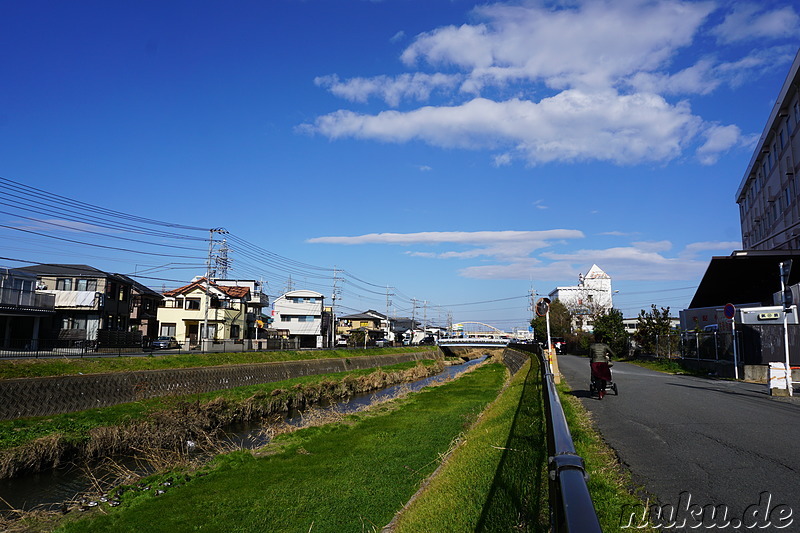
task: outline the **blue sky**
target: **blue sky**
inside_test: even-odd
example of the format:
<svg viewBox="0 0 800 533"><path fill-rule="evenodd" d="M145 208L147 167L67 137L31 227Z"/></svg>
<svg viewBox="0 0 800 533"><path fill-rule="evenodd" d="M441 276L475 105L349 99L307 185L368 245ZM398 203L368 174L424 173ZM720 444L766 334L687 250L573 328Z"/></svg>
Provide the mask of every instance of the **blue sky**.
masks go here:
<svg viewBox="0 0 800 533"><path fill-rule="evenodd" d="M225 227L230 233L231 276L266 280L274 296L291 284L330 295L335 277L343 311L386 310L386 291L396 314L427 313L432 320L483 321L505 328L524 326L529 318L527 291L546 294L557 285L573 285L595 262L613 278L616 305L629 317L653 303L681 310L689 301L711 255L726 255L741 245L734 195L800 42L800 10L794 2L638 1L499 2L391 0L51 2L0 1L0 178L39 189L38 198L67 198L121 213L180 225L187 250L169 259L164 235L119 243L144 222L131 219L129 228L110 227L84 205L82 221L36 205L24 211L9 196L0 214L3 266L23 266L32 262L85 263L108 271L150 275L141 281L159 290L204 273L204 228ZM82 244L112 242L107 249Z"/></svg>

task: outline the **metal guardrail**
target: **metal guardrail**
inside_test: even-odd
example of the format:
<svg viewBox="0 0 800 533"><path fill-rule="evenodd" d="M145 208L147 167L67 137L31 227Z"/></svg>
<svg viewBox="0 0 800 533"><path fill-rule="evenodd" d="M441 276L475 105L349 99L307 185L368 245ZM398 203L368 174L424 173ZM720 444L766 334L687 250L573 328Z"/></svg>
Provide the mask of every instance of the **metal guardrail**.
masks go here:
<svg viewBox="0 0 800 533"><path fill-rule="evenodd" d="M509 348L529 353L538 358L542 373L547 427L550 513L552 531L559 533L603 533L587 486L588 473L586 471L583 458L577 455L558 394L550 367L539 345L531 344L510 344Z"/></svg>

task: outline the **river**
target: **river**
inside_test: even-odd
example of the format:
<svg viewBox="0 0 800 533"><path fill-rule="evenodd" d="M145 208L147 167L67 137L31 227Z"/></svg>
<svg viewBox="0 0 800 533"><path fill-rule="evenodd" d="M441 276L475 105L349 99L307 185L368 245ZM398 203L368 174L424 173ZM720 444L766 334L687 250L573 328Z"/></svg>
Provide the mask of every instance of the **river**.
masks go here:
<svg viewBox="0 0 800 533"><path fill-rule="evenodd" d="M0 480L0 513L11 509L24 510L57 508L68 502L74 502L84 494L98 491L96 480L104 478L107 473L104 468L94 465L89 468L75 465L65 467L11 479ZM483 362L487 355L461 364L446 366L441 373L413 382L390 386L381 390L354 396L344 401L333 404L313 407L334 410L340 413L351 413L377 402L396 396L402 390L416 391L435 382L450 379ZM259 423L249 423L226 428L223 438L233 447L252 449L264 446L269 442L269 438ZM145 476L153 470L149 464L127 457L116 457L114 461ZM299 426L303 424L304 417L302 412L293 412L286 415L285 422L291 425Z"/></svg>

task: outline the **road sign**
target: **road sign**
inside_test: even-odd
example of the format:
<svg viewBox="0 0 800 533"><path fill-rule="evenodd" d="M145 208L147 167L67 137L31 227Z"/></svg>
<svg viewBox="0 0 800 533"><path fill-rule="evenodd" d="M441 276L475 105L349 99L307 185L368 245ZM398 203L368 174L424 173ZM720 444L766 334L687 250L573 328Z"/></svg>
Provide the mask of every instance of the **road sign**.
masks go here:
<svg viewBox="0 0 800 533"><path fill-rule="evenodd" d="M540 298L536 305L536 314L541 317L546 315L549 309L550 301L548 298Z"/></svg>
<svg viewBox="0 0 800 533"><path fill-rule="evenodd" d="M724 316L728 319L733 319L735 315L735 307L734 305L729 303L725 305L724 310Z"/></svg>

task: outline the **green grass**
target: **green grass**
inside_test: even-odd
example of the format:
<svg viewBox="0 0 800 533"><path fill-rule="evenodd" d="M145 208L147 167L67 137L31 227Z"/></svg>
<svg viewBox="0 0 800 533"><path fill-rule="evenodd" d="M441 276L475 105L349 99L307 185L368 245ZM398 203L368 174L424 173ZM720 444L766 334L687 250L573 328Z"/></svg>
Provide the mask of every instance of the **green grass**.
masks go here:
<svg viewBox="0 0 800 533"><path fill-rule="evenodd" d="M414 394L368 415L352 415L343 423L302 430L280 439L281 449L274 454L257 457L250 453L238 452L222 456L206 475L158 496L147 493L106 514L66 524L60 532L174 532L195 530L229 532L357 532L377 530L388 522L439 464L441 458L490 401L495 399L504 380L505 367L490 363L464 375L455 381Z"/></svg>
<svg viewBox="0 0 800 533"><path fill-rule="evenodd" d="M630 363L641 367L661 372L673 374L707 375L707 371L697 371L686 368L680 364L680 360L672 359L631 359L625 360L626 363Z"/></svg>
<svg viewBox="0 0 800 533"><path fill-rule="evenodd" d="M633 486L629 474L619 463L613 450L607 446L591 422L588 414L577 398L569 393L570 389L563 383L557 386L559 395L577 453L584 459L589 478L588 486L602 530L606 533L628 530L622 529L620 523L623 510L642 506L642 501L631 492ZM637 531L658 531L654 529L637 529Z"/></svg>
<svg viewBox="0 0 800 533"><path fill-rule="evenodd" d="M463 445L458 448L429 485L399 518L396 525L395 533L490 531L549 531L547 507L547 457L541 383L536 371L527 363L512 379L508 387L484 413L479 421L465 436Z"/></svg>
<svg viewBox="0 0 800 533"><path fill-rule="evenodd" d="M78 443L86 441L91 430L98 427L117 426L146 418L149 414L175 406L180 403L203 403L220 398L233 402L244 400L258 393L267 394L279 389L287 390L297 385L309 385L328 380L341 380L348 376L356 377L370 374L378 369L376 368L300 377L276 382L192 395L155 398L108 407L57 415L0 421L0 450L19 446L48 435L61 434L67 442ZM418 362L406 362L380 368L385 371L403 370L415 366ZM433 364L433 360L426 360L422 364Z"/></svg>
<svg viewBox="0 0 800 533"><path fill-rule="evenodd" d="M187 353L139 356L103 357L66 357L58 359L12 359L0 360L0 379L40 377L163 369L188 368L236 364L244 364L330 358L347 358L409 352L422 352L426 349L418 347L397 347L362 350L310 350L261 352L217 353Z"/></svg>

